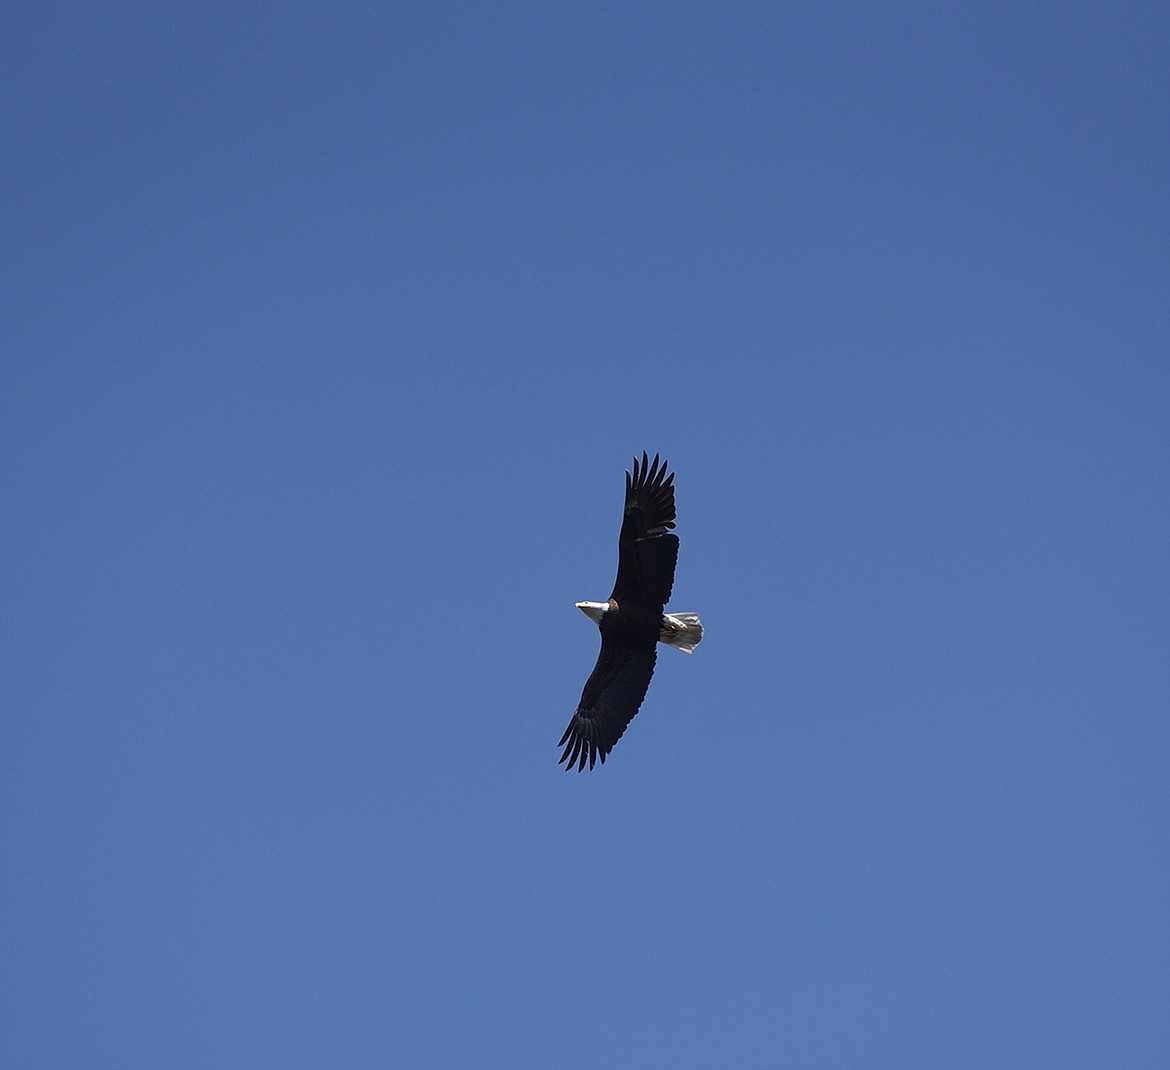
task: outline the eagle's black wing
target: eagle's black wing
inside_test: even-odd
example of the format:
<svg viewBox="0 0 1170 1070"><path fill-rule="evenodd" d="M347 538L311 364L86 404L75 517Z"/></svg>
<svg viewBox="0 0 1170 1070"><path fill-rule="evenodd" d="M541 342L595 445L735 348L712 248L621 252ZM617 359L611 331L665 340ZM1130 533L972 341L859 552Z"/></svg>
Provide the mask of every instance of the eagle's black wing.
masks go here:
<svg viewBox="0 0 1170 1070"><path fill-rule="evenodd" d="M653 673L656 656L655 643L633 646L603 635L599 659L584 688L580 703L558 745L566 747L559 762L567 762L566 769L571 769L576 762L579 772L588 760L591 770L599 757L602 763L640 708Z"/></svg>
<svg viewBox="0 0 1170 1070"><path fill-rule="evenodd" d="M612 596L620 605L628 599L659 614L670 596L678 553L678 538L669 531L675 527L674 474L667 474L667 461L660 462L658 454L651 463L644 451L640 467L635 456L632 475L627 471L624 513L619 536L619 566Z"/></svg>

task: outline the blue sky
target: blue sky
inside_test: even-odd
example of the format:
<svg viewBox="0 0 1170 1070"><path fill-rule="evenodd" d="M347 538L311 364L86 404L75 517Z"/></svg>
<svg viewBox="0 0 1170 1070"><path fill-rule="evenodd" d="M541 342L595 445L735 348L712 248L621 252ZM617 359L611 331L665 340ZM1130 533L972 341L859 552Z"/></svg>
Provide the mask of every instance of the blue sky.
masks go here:
<svg viewBox="0 0 1170 1070"><path fill-rule="evenodd" d="M1006 4L8 4L2 20L3 84L0 653L0 1062L25 1068L432 1066L1157 1067L1170 1047L1170 862L1167 857L1170 651L1170 16L1164 4L1015 3ZM708 634L693 658L663 648L645 706L603 769L566 775L555 748L596 655L597 631L572 603L607 597L613 580L624 468L645 448L676 469L681 551L672 609L701 611Z"/></svg>

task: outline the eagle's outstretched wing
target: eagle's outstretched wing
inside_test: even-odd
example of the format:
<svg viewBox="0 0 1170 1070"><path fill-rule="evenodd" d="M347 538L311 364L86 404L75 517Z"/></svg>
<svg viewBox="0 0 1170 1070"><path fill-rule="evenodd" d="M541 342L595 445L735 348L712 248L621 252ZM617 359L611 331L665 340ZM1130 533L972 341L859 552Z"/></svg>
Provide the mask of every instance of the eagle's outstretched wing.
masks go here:
<svg viewBox="0 0 1170 1070"><path fill-rule="evenodd" d="M670 599L680 540L669 531L675 527L674 473L668 474L666 462L661 462L657 453L652 463L644 451L640 466L635 456L632 473L626 472L626 492L623 519L619 535L619 565L612 597L620 604L629 599L648 609L660 609Z"/></svg>
<svg viewBox="0 0 1170 1070"><path fill-rule="evenodd" d="M579 705L558 745L565 748L560 761L570 770L576 763L579 771L588 763L591 770L599 758L602 763L638 711L646 693L655 666L656 648L653 641L649 646L630 646L603 635L598 661L584 688Z"/></svg>

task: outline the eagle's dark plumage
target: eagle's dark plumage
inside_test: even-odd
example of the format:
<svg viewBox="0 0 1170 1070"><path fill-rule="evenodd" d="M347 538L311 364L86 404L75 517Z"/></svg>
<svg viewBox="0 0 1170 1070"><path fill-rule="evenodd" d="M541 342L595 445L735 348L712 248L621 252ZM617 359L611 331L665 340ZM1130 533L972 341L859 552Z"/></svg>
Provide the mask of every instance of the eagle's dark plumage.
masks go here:
<svg viewBox="0 0 1170 1070"><path fill-rule="evenodd" d="M624 514L619 536L619 563L614 589L607 603L577 603L598 624L602 637L598 661L583 690L581 700L558 746L564 747L560 762L579 770L603 762L641 706L654 670L658 641L664 642L690 653L702 638L702 626L697 614L663 614L671 593L680 540L671 531L675 526L674 478L657 454L651 463L644 451L640 466L635 457L632 473L627 472Z"/></svg>

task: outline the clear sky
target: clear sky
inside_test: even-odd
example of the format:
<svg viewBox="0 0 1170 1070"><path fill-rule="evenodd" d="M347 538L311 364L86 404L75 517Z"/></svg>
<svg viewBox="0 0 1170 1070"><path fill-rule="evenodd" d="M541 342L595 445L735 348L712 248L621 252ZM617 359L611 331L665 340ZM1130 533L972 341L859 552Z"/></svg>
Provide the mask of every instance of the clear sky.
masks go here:
<svg viewBox="0 0 1170 1070"><path fill-rule="evenodd" d="M799 3L12 3L2 14L0 405L0 1063L22 1068L388 1067L1162 1068L1170 1044L1170 9L1164 2ZM572 603L610 594L625 467L645 448L676 469L681 552L671 608L702 612L708 636L693 657L663 648L645 705L603 769L564 773L556 746L597 654L597 629Z"/></svg>

